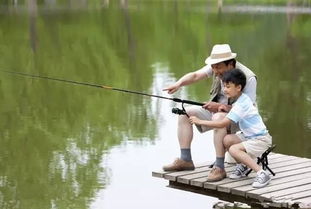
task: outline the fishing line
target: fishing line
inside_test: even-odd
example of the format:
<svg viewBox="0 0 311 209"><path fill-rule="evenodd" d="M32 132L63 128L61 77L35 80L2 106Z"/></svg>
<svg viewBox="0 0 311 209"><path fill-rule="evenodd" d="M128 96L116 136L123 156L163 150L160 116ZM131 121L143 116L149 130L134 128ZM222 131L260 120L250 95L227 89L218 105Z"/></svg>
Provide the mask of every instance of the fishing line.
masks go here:
<svg viewBox="0 0 311 209"><path fill-rule="evenodd" d="M29 74L15 71L1 70L0 71L3 72L10 74L27 77L34 78L49 80L61 82L69 83L77 85L81 85L109 90L116 91L133 94L145 96L158 98L161 99L171 100L178 103L186 104L190 104L199 106L203 106L205 104L203 103L197 102L189 100L183 100L179 98L174 98L156 95L144 93L145 92L140 92L136 91L117 88L109 86L95 84L89 83L81 82L70 80L59 78L50 77L38 75Z"/></svg>

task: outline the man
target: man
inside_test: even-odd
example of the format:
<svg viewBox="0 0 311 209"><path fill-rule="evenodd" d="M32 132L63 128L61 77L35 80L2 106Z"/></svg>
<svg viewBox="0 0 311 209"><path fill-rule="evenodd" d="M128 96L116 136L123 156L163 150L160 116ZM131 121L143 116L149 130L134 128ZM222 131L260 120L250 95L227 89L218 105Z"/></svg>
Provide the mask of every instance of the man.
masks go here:
<svg viewBox="0 0 311 209"><path fill-rule="evenodd" d="M166 91L170 94L175 93L180 87L192 84L201 80L212 77L213 81L210 93L211 94L210 101L206 103L203 107L193 106L186 108L186 111L189 116L195 116L203 120L220 120L224 118L226 114L230 109L233 101L228 100L223 91L224 87L221 78L224 73L235 68L239 69L246 75L247 81L243 93L249 96L254 104L256 104L256 90L257 82L255 74L245 66L235 60L237 54L232 52L230 46L227 44L219 44L214 46L209 57L204 61L207 65L197 71L191 72L183 76L174 84L164 89ZM191 155L191 144L193 137L193 127L186 115L180 115L178 119L178 128L177 132L181 153L180 158L176 159L172 164L163 166L164 171L194 170L194 166ZM216 153L216 160L213 168L209 174L207 181L219 181L226 177L226 173L224 167L224 160L226 148L238 142L228 140L224 142L224 137L228 133L227 128L217 128L215 129L204 126L196 125L197 129L202 133L209 130L214 130L214 145ZM236 124L232 124L233 127L229 128L232 132L236 132Z"/></svg>

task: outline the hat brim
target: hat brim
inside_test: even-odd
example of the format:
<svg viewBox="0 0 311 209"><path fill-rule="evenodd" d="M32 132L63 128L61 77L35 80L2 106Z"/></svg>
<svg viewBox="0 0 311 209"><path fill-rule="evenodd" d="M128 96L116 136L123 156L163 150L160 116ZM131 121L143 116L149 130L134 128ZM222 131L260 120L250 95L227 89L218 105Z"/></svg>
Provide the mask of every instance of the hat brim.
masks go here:
<svg viewBox="0 0 311 209"><path fill-rule="evenodd" d="M211 65L219 63L225 61L236 58L237 54L235 53L231 53L231 56L225 58L213 59L210 57L208 57L205 61L206 64Z"/></svg>

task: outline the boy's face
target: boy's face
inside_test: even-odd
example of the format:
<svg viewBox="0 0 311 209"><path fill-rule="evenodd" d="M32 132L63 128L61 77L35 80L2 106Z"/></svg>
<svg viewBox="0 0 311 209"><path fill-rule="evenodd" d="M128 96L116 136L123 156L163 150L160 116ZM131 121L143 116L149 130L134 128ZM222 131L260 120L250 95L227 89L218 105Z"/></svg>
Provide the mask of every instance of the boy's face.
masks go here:
<svg viewBox="0 0 311 209"><path fill-rule="evenodd" d="M230 82L228 83L224 83L224 91L225 95L229 98L235 98L239 96L240 96L241 92L241 85L235 85L234 83Z"/></svg>

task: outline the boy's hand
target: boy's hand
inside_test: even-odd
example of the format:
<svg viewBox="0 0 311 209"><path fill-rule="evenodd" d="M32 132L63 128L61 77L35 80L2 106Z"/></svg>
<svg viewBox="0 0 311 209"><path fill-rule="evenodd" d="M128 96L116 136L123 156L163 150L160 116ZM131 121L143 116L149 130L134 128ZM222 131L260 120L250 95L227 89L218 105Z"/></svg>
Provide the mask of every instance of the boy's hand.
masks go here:
<svg viewBox="0 0 311 209"><path fill-rule="evenodd" d="M195 116L191 116L190 115L189 120L191 124L195 124L200 125L201 120Z"/></svg>

